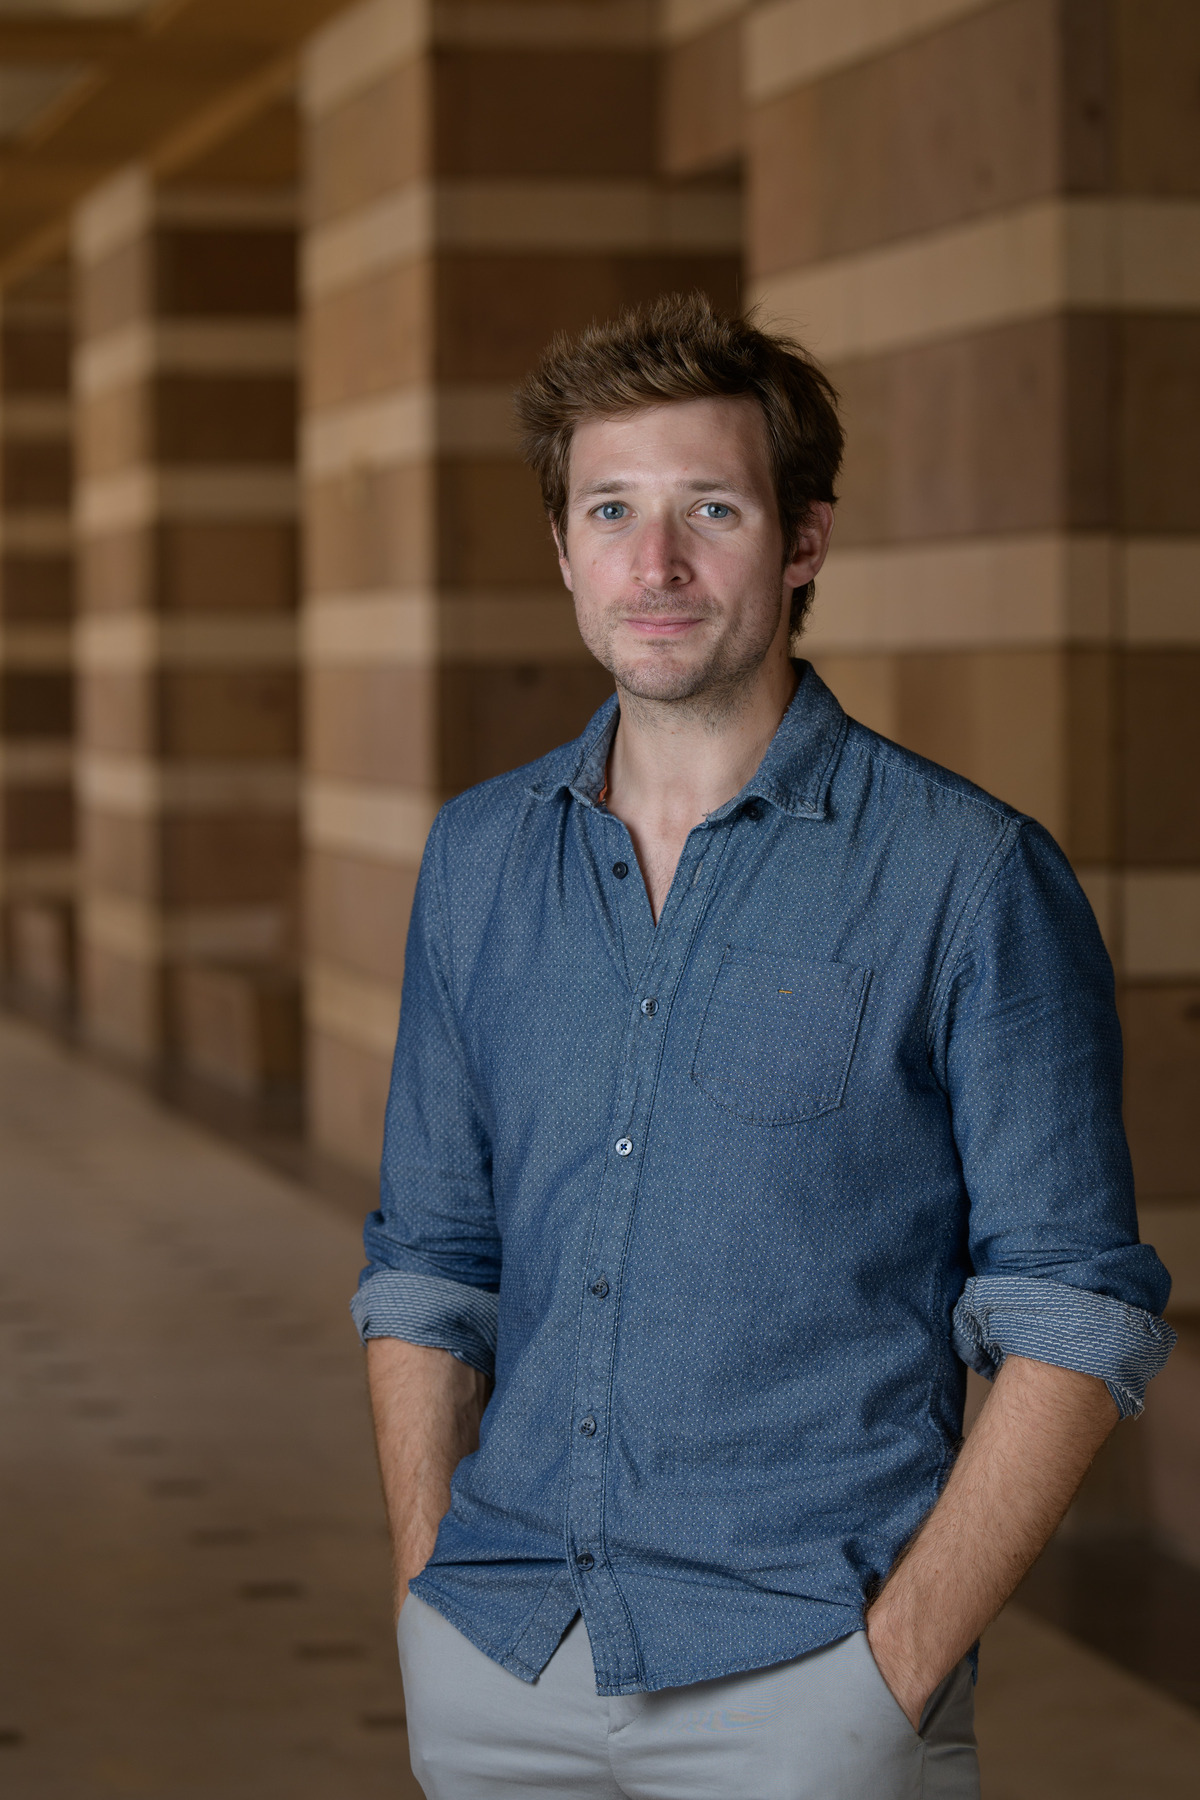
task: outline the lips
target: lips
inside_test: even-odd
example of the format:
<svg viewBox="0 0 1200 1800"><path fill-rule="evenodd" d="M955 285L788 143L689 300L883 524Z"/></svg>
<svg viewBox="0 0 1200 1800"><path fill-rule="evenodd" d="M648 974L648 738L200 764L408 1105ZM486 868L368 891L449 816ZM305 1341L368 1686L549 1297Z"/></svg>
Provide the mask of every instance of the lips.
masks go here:
<svg viewBox="0 0 1200 1800"><path fill-rule="evenodd" d="M654 617L628 617L624 622L628 627L640 636L650 639L677 638L703 621L697 617L668 618Z"/></svg>

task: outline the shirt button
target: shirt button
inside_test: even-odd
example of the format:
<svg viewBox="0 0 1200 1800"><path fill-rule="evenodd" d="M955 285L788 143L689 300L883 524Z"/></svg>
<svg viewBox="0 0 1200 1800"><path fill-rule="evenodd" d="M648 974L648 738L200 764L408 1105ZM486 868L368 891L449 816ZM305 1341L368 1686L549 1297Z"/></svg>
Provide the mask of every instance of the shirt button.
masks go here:
<svg viewBox="0 0 1200 1800"><path fill-rule="evenodd" d="M648 1017L652 1017L657 1013L658 1005L656 998L650 997L642 1000L640 1007L642 1014Z"/></svg>
<svg viewBox="0 0 1200 1800"><path fill-rule="evenodd" d="M750 801L744 809L745 815L749 819L757 821L761 816L761 807L759 803L755 801Z"/></svg>
<svg viewBox="0 0 1200 1800"><path fill-rule="evenodd" d="M602 1299L606 1297L610 1291L608 1281L602 1277L592 1285L591 1290L592 1294L597 1297Z"/></svg>
<svg viewBox="0 0 1200 1800"><path fill-rule="evenodd" d="M621 1157L627 1157L632 1153L633 1145L631 1138L623 1137L616 1141L615 1148L616 1154Z"/></svg>
<svg viewBox="0 0 1200 1800"><path fill-rule="evenodd" d="M612 873L618 879L624 879L628 874L628 865L622 861L617 861L612 866Z"/></svg>
<svg viewBox="0 0 1200 1800"><path fill-rule="evenodd" d="M577 1566L584 1571L590 1571L594 1566L595 1560L593 1554L589 1551L585 1550L577 1554L576 1560Z"/></svg>
<svg viewBox="0 0 1200 1800"><path fill-rule="evenodd" d="M582 1420L579 1427L580 1431L584 1436L589 1437L595 1434L597 1427L595 1418L589 1415Z"/></svg>

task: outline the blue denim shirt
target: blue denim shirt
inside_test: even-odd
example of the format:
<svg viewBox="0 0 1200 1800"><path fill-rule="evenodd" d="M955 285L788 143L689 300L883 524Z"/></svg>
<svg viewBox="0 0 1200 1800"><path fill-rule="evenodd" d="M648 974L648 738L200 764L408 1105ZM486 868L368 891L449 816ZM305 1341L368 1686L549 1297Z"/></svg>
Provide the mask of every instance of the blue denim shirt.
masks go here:
<svg viewBox="0 0 1200 1800"><path fill-rule="evenodd" d="M690 833L656 929L627 828L599 802L617 703L605 705L574 744L452 800L431 830L412 918L383 1162L381 1206L366 1225L368 1265L353 1307L361 1331L445 1348L495 1379L477 1453L461 1462L431 1562L412 1588L498 1663L531 1681L582 1608L601 1694L671 1687L789 1659L859 1628L867 1595L935 1501L960 1442L966 1363L990 1374L1009 1351L1101 1376L1127 1415L1170 1349L1165 1269L1139 1240L1120 1107L1120 1043L1109 964L1092 915L1065 859L1045 830L969 784L852 722L806 666L795 698L753 780Z"/></svg>

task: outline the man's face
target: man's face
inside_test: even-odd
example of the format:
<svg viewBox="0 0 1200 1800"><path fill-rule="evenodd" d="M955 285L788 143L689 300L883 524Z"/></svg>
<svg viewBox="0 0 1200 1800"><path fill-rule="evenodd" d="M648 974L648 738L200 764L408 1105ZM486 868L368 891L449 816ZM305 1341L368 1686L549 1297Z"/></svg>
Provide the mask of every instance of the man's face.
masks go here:
<svg viewBox="0 0 1200 1800"><path fill-rule="evenodd" d="M621 416L583 421L573 435L566 537L559 560L585 644L628 693L647 700L682 701L744 684L771 653L786 659L791 590L806 583L820 567L832 520L830 508L817 508L817 530L804 532L795 560L784 567L784 548L769 463L765 421L756 401L738 397L669 402Z"/></svg>

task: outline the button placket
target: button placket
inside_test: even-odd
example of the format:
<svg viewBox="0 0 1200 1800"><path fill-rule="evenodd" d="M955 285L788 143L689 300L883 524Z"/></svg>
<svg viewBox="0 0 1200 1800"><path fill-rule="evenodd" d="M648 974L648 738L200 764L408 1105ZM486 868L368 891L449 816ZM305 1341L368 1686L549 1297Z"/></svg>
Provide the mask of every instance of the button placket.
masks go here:
<svg viewBox="0 0 1200 1800"><path fill-rule="evenodd" d="M604 1175L597 1193L588 1253L589 1277L580 1318L568 1452L567 1541L577 1592L585 1612L599 1677L614 1685L639 1678L639 1657L619 1588L606 1561L603 1525L612 1384L620 1310L619 1278L634 1212L663 1042L663 1025L648 1030L648 1021L665 1015L691 949L696 923L722 856L712 833L694 843L663 933L661 919L653 950L636 984L621 1057L621 1078L612 1116L618 1130L610 1137Z"/></svg>

